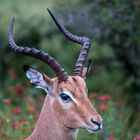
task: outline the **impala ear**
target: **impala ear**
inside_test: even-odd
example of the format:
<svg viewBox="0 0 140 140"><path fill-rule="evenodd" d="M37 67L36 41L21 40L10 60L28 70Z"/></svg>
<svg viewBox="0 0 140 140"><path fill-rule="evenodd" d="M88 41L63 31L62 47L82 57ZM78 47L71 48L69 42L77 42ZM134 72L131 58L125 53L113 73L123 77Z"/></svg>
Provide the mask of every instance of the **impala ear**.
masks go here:
<svg viewBox="0 0 140 140"><path fill-rule="evenodd" d="M27 77L30 81L31 84L37 88L40 88L44 90L48 93L50 93L50 92L52 88L52 80L48 77L38 71L37 70L30 67L26 65L24 65L23 68L24 72L25 72Z"/></svg>
<svg viewBox="0 0 140 140"><path fill-rule="evenodd" d="M89 59L89 60L85 62L82 72L82 76L84 79L89 72L91 68L91 59Z"/></svg>

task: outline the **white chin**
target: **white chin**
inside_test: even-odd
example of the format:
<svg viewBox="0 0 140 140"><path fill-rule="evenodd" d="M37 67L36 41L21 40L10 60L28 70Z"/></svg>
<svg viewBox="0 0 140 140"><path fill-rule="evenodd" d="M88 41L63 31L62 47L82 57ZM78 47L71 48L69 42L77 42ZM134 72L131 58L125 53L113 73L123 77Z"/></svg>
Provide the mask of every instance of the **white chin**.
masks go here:
<svg viewBox="0 0 140 140"><path fill-rule="evenodd" d="M87 128L86 130L90 133L96 133L100 130L99 129L95 129Z"/></svg>

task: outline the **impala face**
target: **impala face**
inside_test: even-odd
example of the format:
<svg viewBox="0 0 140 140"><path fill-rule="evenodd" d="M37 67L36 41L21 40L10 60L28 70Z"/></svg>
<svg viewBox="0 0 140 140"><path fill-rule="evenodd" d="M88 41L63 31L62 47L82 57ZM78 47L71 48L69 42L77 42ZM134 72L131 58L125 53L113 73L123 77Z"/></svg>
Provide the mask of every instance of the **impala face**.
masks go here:
<svg viewBox="0 0 140 140"><path fill-rule="evenodd" d="M65 83L60 83L62 84L58 85L58 89L56 97L56 101L54 101L54 107L56 110L58 117L60 117L61 120L64 125L70 128L82 128L86 129L90 132L95 132L101 129L102 127L102 120L100 116L92 105L88 98L87 92L88 92L86 85L84 81L81 77L77 76L71 76L67 79L69 80ZM59 108L55 108L55 106L59 106ZM60 112L62 113L59 113Z"/></svg>
<svg viewBox="0 0 140 140"><path fill-rule="evenodd" d="M49 55L49 54L37 49L28 47L18 46L15 42L13 35L13 33L14 17L12 20L9 29L8 38L9 36L9 48L16 53L20 54L34 57L44 62L50 66L55 73L56 74L56 78L52 79L45 75L30 67L26 66L24 66L24 70L26 73L27 78L29 79L31 84L35 86L37 88L41 88L47 92L48 93L47 98L49 98L50 103L54 110L56 115L60 122L62 124L68 128L73 129L83 128L89 131L90 132L95 132L101 129L102 127L102 120L100 116L92 105L88 98L87 93L88 92L84 79L89 70L90 65L90 61L86 61L87 57L90 47L90 42L89 38L85 37L83 37L71 34L67 29L65 29L63 25L58 22L52 13L51 13L49 9L48 11L53 20L64 36L68 38L70 40L83 46L76 63L75 68L72 74L72 76L69 76L55 59Z"/></svg>
<svg viewBox="0 0 140 140"><path fill-rule="evenodd" d="M90 132L95 132L101 129L102 127L102 119L95 109L92 105L88 98L87 93L88 92L85 81L81 77L77 76L68 76L68 78L66 82L61 82L60 84L57 78L51 79L49 77L42 74L36 70L27 66L24 66L24 70L26 73L26 75L30 81L30 83L34 85L35 87L44 89L48 94L48 98L50 98L50 102L54 109L56 113L57 117L61 122L62 124L68 128L76 129L80 128L84 128Z"/></svg>

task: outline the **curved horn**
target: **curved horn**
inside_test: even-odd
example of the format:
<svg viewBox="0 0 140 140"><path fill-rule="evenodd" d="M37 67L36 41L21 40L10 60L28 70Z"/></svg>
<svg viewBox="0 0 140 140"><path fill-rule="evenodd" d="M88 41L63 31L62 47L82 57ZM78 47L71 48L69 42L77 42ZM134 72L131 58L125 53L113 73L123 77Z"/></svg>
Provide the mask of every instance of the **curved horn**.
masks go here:
<svg viewBox="0 0 140 140"><path fill-rule="evenodd" d="M82 76L82 72L84 64L88 54L90 47L90 42L89 38L85 37L83 37L71 34L62 24L60 24L54 16L49 9L47 9L50 15L55 23L59 29L63 34L65 37L72 41L82 45L83 47L80 52L79 56L77 60L75 68L72 75L77 75Z"/></svg>
<svg viewBox="0 0 140 140"><path fill-rule="evenodd" d="M33 48L25 47L16 45L13 35L13 34L14 18L15 17L13 17L9 27L8 38L9 44L9 48L13 51L17 53L25 55L34 57L38 59L39 59L47 64L53 69L57 76L60 82L68 80L67 79L67 74L64 70L60 65L53 57L49 56L49 54L37 49Z"/></svg>

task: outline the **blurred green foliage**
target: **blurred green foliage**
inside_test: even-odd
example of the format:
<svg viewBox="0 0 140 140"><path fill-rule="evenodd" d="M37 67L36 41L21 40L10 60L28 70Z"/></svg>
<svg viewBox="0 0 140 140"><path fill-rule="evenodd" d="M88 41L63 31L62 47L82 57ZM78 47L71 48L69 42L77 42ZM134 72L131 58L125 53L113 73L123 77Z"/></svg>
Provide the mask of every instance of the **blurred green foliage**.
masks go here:
<svg viewBox="0 0 140 140"><path fill-rule="evenodd" d="M14 34L17 44L41 49L47 52L56 58L69 74L72 72L79 52L82 47L67 40L59 31L53 23L46 10L49 7L59 20L66 27L73 33L87 36L91 38L92 44L89 56L92 59L93 63L90 73L86 80L90 93L97 92L99 95L104 94L109 94L113 99L111 103L117 107L109 107L114 109L114 114L110 109L107 114L102 114L108 131L104 134L93 135L99 139L107 139L110 135L114 135L118 139L130 139L139 133L140 113L139 114L140 106L140 31L140 25L139 27L140 19L140 1L138 0L93 0L77 0L73 1L67 0L40 0L42 1L34 0L16 0L12 1L8 0L1 0L0 3L0 106L2 109L1 117L5 112L2 101L6 98L10 98L12 100L13 106L22 106L22 100L28 95L32 96L35 101L37 100L36 95L38 91L29 86L26 81L22 68L24 64L34 67L47 74L51 77L55 76L51 69L36 59L11 53L8 49L7 34L9 24L13 15L15 17ZM24 93L20 98L16 98L16 90L20 83L23 87ZM83 139L91 139L92 135L82 132L79 136ZM122 111L118 112L119 108L116 104L120 101L127 103L122 107ZM128 133L129 131L130 136L126 135L122 136L122 132ZM115 129L110 123L116 125ZM108 115L110 120L106 120ZM15 85L15 89L11 90ZM122 121L126 119L126 122ZM118 128L120 128L120 132Z"/></svg>

